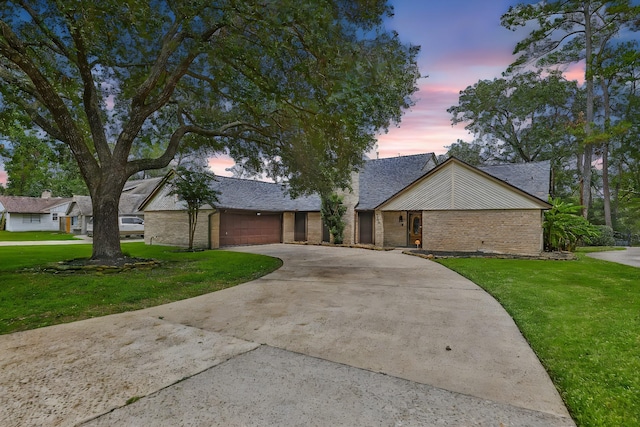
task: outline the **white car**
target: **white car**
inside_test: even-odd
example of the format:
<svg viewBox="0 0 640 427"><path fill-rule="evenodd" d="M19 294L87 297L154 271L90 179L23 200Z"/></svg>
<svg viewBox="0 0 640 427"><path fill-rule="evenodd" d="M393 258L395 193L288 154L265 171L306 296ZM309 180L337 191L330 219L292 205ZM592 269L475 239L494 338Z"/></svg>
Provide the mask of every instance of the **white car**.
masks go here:
<svg viewBox="0 0 640 427"><path fill-rule="evenodd" d="M144 236L144 219L134 216L119 216L119 230L120 236L131 236L138 235L142 237ZM93 233L93 218L91 218L87 225L87 235L92 237Z"/></svg>

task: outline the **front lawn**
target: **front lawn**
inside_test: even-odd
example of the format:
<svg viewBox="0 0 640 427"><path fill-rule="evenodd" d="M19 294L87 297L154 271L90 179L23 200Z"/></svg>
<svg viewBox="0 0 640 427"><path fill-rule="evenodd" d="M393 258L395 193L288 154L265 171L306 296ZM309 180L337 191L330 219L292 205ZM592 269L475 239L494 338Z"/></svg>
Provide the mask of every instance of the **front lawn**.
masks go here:
<svg viewBox="0 0 640 427"><path fill-rule="evenodd" d="M593 259L579 253L577 261L543 261L469 258L465 259L441 259L440 263L458 272L484 288L500 302L513 318L549 373L578 426L640 426L640 269Z"/></svg>
<svg viewBox="0 0 640 427"><path fill-rule="evenodd" d="M252 280L273 271L281 266L281 260L260 255L221 251L184 252L172 247L158 246L147 246L142 243L129 243L122 247L128 256L142 258L152 258L161 262L161 266L151 269L141 269L114 273L90 271L73 272L44 272L43 268L61 261L91 256L91 245L41 246L20 246L0 247L0 333L3 334L110 314L134 310L171 302L212 292Z"/></svg>
<svg viewBox="0 0 640 427"><path fill-rule="evenodd" d="M71 240L75 239L75 235L61 232L45 231L10 232L2 230L0 233L0 241L30 241L65 240Z"/></svg>

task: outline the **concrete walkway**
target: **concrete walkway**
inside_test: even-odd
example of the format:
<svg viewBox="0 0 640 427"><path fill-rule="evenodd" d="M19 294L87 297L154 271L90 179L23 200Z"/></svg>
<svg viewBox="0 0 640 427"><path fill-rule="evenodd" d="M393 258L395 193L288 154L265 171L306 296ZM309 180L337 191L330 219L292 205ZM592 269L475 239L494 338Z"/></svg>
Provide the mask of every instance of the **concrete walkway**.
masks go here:
<svg viewBox="0 0 640 427"><path fill-rule="evenodd" d="M495 300L468 280L431 261L393 252L292 245L267 245L237 249L283 258L285 266L268 276L224 291L149 309L7 335L0 337L0 426L174 426L379 425L518 426L574 426L551 381L509 316Z"/></svg>
<svg viewBox="0 0 640 427"><path fill-rule="evenodd" d="M587 256L598 259L627 265L635 267L640 267L640 247L628 247L623 251L619 250L602 252L588 253Z"/></svg>

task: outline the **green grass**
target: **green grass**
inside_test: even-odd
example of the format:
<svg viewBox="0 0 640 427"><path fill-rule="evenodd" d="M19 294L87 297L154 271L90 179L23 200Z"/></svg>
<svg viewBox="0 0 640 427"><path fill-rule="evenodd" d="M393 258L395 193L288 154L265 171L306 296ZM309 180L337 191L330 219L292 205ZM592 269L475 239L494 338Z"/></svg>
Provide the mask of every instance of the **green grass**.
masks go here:
<svg viewBox="0 0 640 427"><path fill-rule="evenodd" d="M62 273L43 272L42 267L64 260L91 256L91 245L0 247L0 334L3 334L153 306L196 296L226 288L254 279L281 267L281 260L265 256L223 251L179 252L176 248L160 246L147 246L142 243L129 243L122 248L131 257L152 258L162 262L160 267L111 273L88 272Z"/></svg>
<svg viewBox="0 0 640 427"><path fill-rule="evenodd" d="M576 250L577 253L590 253L597 252L616 251L623 250L627 249L625 247L615 246L587 246L585 247L578 247Z"/></svg>
<svg viewBox="0 0 640 427"><path fill-rule="evenodd" d="M62 240L72 240L76 237L72 234L59 232L45 231L9 232L11 231L0 231L0 241L39 241Z"/></svg>
<svg viewBox="0 0 640 427"><path fill-rule="evenodd" d="M444 259L439 262L465 276L492 294L508 311L542 362L566 403L573 418L579 426L640 426L640 269L593 259L579 253L577 261L546 261L491 259Z"/></svg>

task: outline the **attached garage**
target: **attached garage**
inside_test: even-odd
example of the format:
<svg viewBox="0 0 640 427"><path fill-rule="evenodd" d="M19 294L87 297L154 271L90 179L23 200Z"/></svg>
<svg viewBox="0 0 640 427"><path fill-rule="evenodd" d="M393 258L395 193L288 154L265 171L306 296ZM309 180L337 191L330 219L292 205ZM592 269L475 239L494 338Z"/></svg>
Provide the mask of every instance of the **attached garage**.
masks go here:
<svg viewBox="0 0 640 427"><path fill-rule="evenodd" d="M282 242L282 215L278 213L250 212L221 212L220 217L220 246L280 243Z"/></svg>
<svg viewBox="0 0 640 427"><path fill-rule="evenodd" d="M281 184L217 176L212 188L218 192L218 201L215 206L204 205L200 209L194 240L195 247L212 249L233 246L286 243L297 241L306 241L320 244L322 240L322 223L320 215L320 197L313 195L292 199ZM187 245L188 216L185 203L172 193L171 180L174 174L170 172L142 204L145 214L145 240L147 244Z"/></svg>

